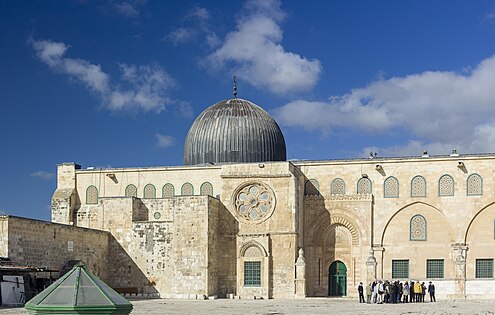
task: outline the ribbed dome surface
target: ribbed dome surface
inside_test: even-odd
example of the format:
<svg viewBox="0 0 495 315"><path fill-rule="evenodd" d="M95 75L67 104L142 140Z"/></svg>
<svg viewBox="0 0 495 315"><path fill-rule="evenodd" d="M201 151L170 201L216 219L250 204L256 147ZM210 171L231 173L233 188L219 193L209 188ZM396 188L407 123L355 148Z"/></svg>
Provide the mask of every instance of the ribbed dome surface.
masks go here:
<svg viewBox="0 0 495 315"><path fill-rule="evenodd" d="M191 127L186 138L184 149L184 165L191 165L207 163L284 161L286 160L286 149L284 137L279 127L273 118L262 108L246 100L235 98L221 101L202 112Z"/></svg>

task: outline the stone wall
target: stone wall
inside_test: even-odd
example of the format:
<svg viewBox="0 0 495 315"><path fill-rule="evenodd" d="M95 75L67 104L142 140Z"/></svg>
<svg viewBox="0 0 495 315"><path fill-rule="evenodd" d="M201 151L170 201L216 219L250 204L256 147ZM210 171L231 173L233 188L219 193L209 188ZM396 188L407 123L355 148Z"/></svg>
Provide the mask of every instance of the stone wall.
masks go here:
<svg viewBox="0 0 495 315"><path fill-rule="evenodd" d="M41 267L58 270L62 268L65 262L72 260L80 260L84 262L90 271L101 277L104 281L108 281L110 277L108 268L109 264L108 254L109 234L103 231L89 229L11 216L1 216L0 221L0 230L2 234L2 239L0 252L5 256L10 258L13 264L26 266ZM8 242L4 241L7 236Z"/></svg>

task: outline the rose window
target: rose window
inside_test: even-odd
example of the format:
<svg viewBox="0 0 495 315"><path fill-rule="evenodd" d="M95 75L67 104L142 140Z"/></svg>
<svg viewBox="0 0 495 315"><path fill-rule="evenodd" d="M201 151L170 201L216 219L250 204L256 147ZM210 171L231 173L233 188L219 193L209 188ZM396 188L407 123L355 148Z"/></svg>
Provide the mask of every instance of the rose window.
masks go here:
<svg viewBox="0 0 495 315"><path fill-rule="evenodd" d="M236 198L235 204L237 212L240 216L250 221L258 221L267 218L271 213L274 207L275 202L272 191L267 187L261 184L250 184L238 191Z"/></svg>

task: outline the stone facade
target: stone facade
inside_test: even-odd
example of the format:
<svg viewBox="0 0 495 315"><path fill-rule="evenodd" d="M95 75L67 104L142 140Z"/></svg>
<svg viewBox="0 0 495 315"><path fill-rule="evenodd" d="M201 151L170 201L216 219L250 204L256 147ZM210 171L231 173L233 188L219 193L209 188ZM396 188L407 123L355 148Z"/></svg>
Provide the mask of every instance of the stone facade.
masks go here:
<svg viewBox="0 0 495 315"><path fill-rule="evenodd" d="M108 169L81 169L74 163L59 164L58 188L53 197L52 207L53 221L106 231L112 235L107 252L111 260L111 285L117 288L135 287L142 292L159 292L162 297L200 298L210 295L273 298L294 298L304 296L328 296L334 281L329 269L334 262L340 262L346 269L343 294L355 296L357 283L379 279L433 281L437 287L437 295L460 297L495 297L493 274L477 274L476 264L493 262L495 247L495 198L493 173L495 156L488 155L412 158L276 162L177 167ZM97 190L97 203L93 199L96 192L87 193L90 186Z"/></svg>

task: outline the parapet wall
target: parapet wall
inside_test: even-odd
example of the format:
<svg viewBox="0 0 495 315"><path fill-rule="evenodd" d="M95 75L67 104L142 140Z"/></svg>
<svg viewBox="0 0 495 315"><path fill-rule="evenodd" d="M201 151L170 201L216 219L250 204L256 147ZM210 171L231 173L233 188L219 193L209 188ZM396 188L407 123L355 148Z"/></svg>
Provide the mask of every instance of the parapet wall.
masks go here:
<svg viewBox="0 0 495 315"><path fill-rule="evenodd" d="M94 273L105 281L109 278L107 253L108 253L109 236L107 232L73 226L53 223L12 216L0 216L0 229L2 236L0 243L0 253L10 258L13 264L37 267L44 267L57 270L61 269L65 262L72 260L80 260L84 262L90 271Z"/></svg>

